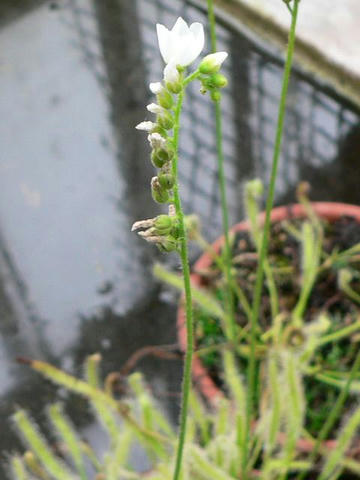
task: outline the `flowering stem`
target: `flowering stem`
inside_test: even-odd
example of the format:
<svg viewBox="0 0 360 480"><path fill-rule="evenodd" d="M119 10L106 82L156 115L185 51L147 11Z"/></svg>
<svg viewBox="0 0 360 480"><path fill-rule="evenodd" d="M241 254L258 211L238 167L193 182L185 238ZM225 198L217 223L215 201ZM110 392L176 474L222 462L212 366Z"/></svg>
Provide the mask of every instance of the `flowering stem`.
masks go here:
<svg viewBox="0 0 360 480"><path fill-rule="evenodd" d="M287 57L284 70L282 88L279 108L276 134L269 189L266 205L266 212L257 270L252 312L250 356L247 374L248 383L247 394L246 423L246 439L244 443L245 449L243 457L242 467L243 473L242 478L247 479L247 462L251 420L252 420L255 400L256 376L256 360L255 356L256 342L256 338L258 327L258 319L261 299L265 260L267 251L270 227L270 215L273 205L279 157L280 157L286 102L288 88L293 57L298 9L299 0L294 0L294 4L292 10L292 18L288 41Z"/></svg>
<svg viewBox="0 0 360 480"><path fill-rule="evenodd" d="M183 84L184 87L194 80L200 76L200 71L198 69L193 72L193 73L189 75L184 79Z"/></svg>
<svg viewBox="0 0 360 480"><path fill-rule="evenodd" d="M231 252L229 234L229 222L228 207L226 191L226 185L224 169L224 163L222 131L222 120L220 100L215 100L216 141L218 164L218 171L220 194L221 201L222 217L224 240L224 256L225 272L227 288L225 291L228 314L230 322L226 332L230 341L235 341L236 335L236 329L234 308L233 293L231 286L232 285L231 264ZM215 27L215 18L213 4L213 0L208 0L208 17L210 26L211 42L211 46L212 52L216 52L216 43L217 43Z"/></svg>
<svg viewBox="0 0 360 480"><path fill-rule="evenodd" d="M190 276L190 271L188 257L188 252L186 234L184 223L184 215L182 209L179 191L178 172L178 157L180 117L184 94L184 88L179 92L175 113L175 117L173 143L175 154L172 163L172 172L175 179L175 183L173 188L174 202L179 228L180 251L183 273L185 294L186 314L187 347L185 352L184 369L182 388L182 400L180 416L180 428L173 480L178 480L180 473L186 433L187 415L190 389L191 387L191 376L193 349L193 321Z"/></svg>

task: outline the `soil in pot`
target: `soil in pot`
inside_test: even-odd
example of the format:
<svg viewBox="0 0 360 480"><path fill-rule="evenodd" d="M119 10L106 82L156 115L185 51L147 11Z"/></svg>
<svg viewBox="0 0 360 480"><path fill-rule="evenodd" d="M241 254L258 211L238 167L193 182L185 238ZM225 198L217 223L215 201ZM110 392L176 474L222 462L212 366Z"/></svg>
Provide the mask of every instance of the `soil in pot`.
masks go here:
<svg viewBox="0 0 360 480"><path fill-rule="evenodd" d="M324 255L321 260L321 267L307 304L303 321L309 323L326 311L331 323L328 334L353 323L359 319L360 305L355 297L360 294L360 254L355 254L350 257L337 256L331 261L328 257L335 252L343 252L360 242L360 224L353 218L344 216L333 222L321 221L324 233L323 248ZM286 317L295 306L299 298L302 274L302 251L300 242L293 236L293 230L300 231L302 220L295 218L272 224L269 246L269 260L272 266L279 296L279 309ZM326 373L327 377L343 380L350 368L359 347L360 330L339 341L327 344L317 350L315 361L320 373ZM307 407L306 427L311 434L316 434L328 415L339 393L339 388L307 375L305 388L307 396ZM232 250L234 277L250 301L254 289L257 261L257 254L250 234L246 231L240 231L235 234ZM218 319L195 309L196 340L197 348L201 349L221 344L226 341ZM222 274L216 265L212 264L209 268L200 272L202 285L211 291L216 298L223 302ZM222 387L220 352L214 349L200 358L217 386ZM263 333L267 331L271 324L270 294L265 282L262 298L259 322ZM339 273L345 269L352 273L348 285L355 294L353 299L339 287ZM242 328L248 326L248 318L239 303L235 300L236 321ZM245 358L239 357L240 370L245 371L247 362ZM356 400L351 396L347 403L348 409ZM333 434L339 425L336 425Z"/></svg>

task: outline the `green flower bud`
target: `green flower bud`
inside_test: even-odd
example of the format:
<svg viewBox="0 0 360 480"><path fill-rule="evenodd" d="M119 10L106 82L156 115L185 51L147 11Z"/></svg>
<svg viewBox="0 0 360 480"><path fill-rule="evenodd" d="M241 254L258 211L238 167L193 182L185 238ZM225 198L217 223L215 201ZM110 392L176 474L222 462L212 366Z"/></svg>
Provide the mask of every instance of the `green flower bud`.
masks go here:
<svg viewBox="0 0 360 480"><path fill-rule="evenodd" d="M169 192L168 194L167 190L162 187L159 182L158 177L153 177L151 181L151 186L152 196L155 202L160 203L167 203L170 199Z"/></svg>
<svg viewBox="0 0 360 480"><path fill-rule="evenodd" d="M160 150L156 150L152 151L151 156L151 160L153 165L157 168L162 168L168 160L161 154L162 150L158 149Z"/></svg>
<svg viewBox="0 0 360 480"><path fill-rule="evenodd" d="M171 236L167 236L162 239L161 243L159 243L157 244L160 250L161 251L166 252L170 252L175 250L178 248L178 244L176 240L176 239Z"/></svg>
<svg viewBox="0 0 360 480"><path fill-rule="evenodd" d="M172 115L168 112L166 110L166 112L159 114L157 118L157 122L160 126L166 130L169 130L173 128L174 123L174 119Z"/></svg>
<svg viewBox="0 0 360 480"><path fill-rule="evenodd" d="M167 134L166 130L157 123L155 127L153 128L152 133L159 133L162 137L167 138Z"/></svg>
<svg viewBox="0 0 360 480"><path fill-rule="evenodd" d="M178 223L176 223L173 227L171 231L171 235L175 238L178 239L180 236L180 229Z"/></svg>
<svg viewBox="0 0 360 480"><path fill-rule="evenodd" d="M209 79L209 83L212 87L217 88L223 88L227 86L228 82L227 78L223 75L219 73L214 73Z"/></svg>
<svg viewBox="0 0 360 480"><path fill-rule="evenodd" d="M183 76L179 68L174 62L169 62L166 66L164 70L164 79L167 89L171 92L175 94L181 93L182 86L182 82Z"/></svg>
<svg viewBox="0 0 360 480"><path fill-rule="evenodd" d="M173 98L171 94L168 90L164 89L157 95L157 100L159 104L159 105L168 110L172 108L174 102Z"/></svg>
<svg viewBox="0 0 360 480"><path fill-rule="evenodd" d="M199 67L199 71L203 74L212 74L218 72L224 60L227 58L228 54L225 52L217 52L208 55L202 60Z"/></svg>
<svg viewBox="0 0 360 480"><path fill-rule="evenodd" d="M175 180L174 176L172 174L168 173L160 173L158 177L159 178L159 182L162 187L168 190L169 190L174 186Z"/></svg>
<svg viewBox="0 0 360 480"><path fill-rule="evenodd" d="M171 93L175 94L179 94L182 88L182 83L178 82L174 82L176 83L167 83L166 86Z"/></svg>
<svg viewBox="0 0 360 480"><path fill-rule="evenodd" d="M154 228L153 226L156 235L168 235L173 227L173 220L175 219L167 215L160 215L158 216L157 216L154 223Z"/></svg>
<svg viewBox="0 0 360 480"><path fill-rule="evenodd" d="M154 150L151 155L151 159L153 164L156 168L161 168L172 159L174 155L174 151L172 147L168 145L166 148L162 148Z"/></svg>

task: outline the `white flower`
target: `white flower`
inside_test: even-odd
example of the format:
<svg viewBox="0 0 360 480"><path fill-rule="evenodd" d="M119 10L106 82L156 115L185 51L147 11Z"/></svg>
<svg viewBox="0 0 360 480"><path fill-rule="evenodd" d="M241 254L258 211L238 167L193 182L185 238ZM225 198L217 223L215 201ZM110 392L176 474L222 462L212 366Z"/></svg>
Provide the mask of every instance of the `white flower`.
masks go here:
<svg viewBox="0 0 360 480"><path fill-rule="evenodd" d="M158 41L161 54L166 64L173 62L175 65L186 66L193 62L199 55L203 49L204 45L204 30L202 24L197 22L190 25L190 28L187 24L180 16L171 30L169 30L163 25L157 23L157 29Z"/></svg>
<svg viewBox="0 0 360 480"><path fill-rule="evenodd" d="M159 82L153 82L149 84L150 91L154 94L159 94L163 89L163 87L161 83Z"/></svg>
<svg viewBox="0 0 360 480"><path fill-rule="evenodd" d="M165 109L159 105L155 104L156 103L152 103L148 105L146 107L149 112L156 114L160 114L164 113Z"/></svg>
<svg viewBox="0 0 360 480"><path fill-rule="evenodd" d="M148 136L148 140L150 144L153 149L157 149L164 148L166 145L166 141L164 137L162 137L159 133L155 132L153 133L152 133Z"/></svg>
<svg viewBox="0 0 360 480"><path fill-rule="evenodd" d="M180 78L180 74L177 68L177 64L173 61L170 61L166 66L164 70L164 79L166 84L176 84L179 82Z"/></svg>
<svg viewBox="0 0 360 480"><path fill-rule="evenodd" d="M139 130L143 130L149 132L151 132L156 126L157 125L153 122L149 121L144 121L140 123L134 127Z"/></svg>
<svg viewBox="0 0 360 480"><path fill-rule="evenodd" d="M228 55L228 53L223 51L224 52L218 52L210 54L204 57L200 64L199 69L201 73L205 74L216 73L220 68L223 62L224 62Z"/></svg>

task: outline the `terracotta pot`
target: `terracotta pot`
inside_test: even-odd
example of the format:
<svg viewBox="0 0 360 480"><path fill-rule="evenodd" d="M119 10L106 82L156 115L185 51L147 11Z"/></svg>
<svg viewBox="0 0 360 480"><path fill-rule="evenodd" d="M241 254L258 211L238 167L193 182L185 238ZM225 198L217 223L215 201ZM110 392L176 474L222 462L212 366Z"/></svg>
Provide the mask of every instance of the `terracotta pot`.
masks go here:
<svg viewBox="0 0 360 480"><path fill-rule="evenodd" d="M360 224L360 206L328 202L315 202L311 204L318 216L331 222L337 220L343 216L349 216L355 218ZM193 378L199 390L207 399L211 403L216 403L219 398L223 395L222 391L217 387L209 375L200 358L194 356L193 363ZM278 222L288 218L301 218L306 217L306 212L301 204L293 204L293 205L278 207L273 209L271 213L271 222ZM178 340L182 351L186 351L186 321L185 312L182 298L177 314L177 322ZM210 267L213 262L212 258L208 253L204 253L195 263L193 269L199 271ZM242 221L230 229L233 232L245 231L249 229L248 221ZM193 285L201 287L203 284L200 274L192 273L191 280ZM222 236L212 244L213 249L218 253L224 242L224 237ZM263 212L260 217L260 221L264 221L265 213Z"/></svg>

